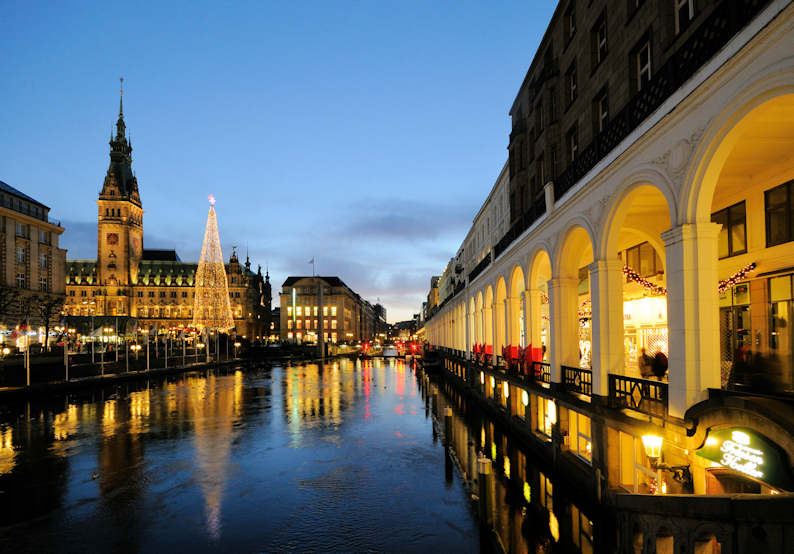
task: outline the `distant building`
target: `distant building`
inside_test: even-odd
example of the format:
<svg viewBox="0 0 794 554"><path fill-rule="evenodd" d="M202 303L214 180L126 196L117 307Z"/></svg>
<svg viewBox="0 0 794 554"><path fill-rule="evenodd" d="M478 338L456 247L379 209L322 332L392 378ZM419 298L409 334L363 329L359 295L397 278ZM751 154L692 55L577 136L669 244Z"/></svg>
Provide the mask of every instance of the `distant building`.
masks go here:
<svg viewBox="0 0 794 554"><path fill-rule="evenodd" d="M198 263L181 261L175 250L143 249L143 211L136 178L131 167L131 143L127 136L121 103L115 137L111 137L110 163L98 201L98 240L96 260L69 260L66 265L66 310L71 315L121 316L137 318L141 327L167 329L190 327L192 323L194 299L194 278ZM271 288L268 275L263 276L260 268L253 273L248 256L242 265L233 251L225 267L236 333L246 339L259 340L267 337L270 324Z"/></svg>
<svg viewBox="0 0 794 554"><path fill-rule="evenodd" d="M41 311L43 305L49 304L56 308L51 315L51 321L61 310L59 302L64 299L64 265L67 251L58 247L59 236L65 231L60 225L49 221L48 216L50 208L0 180L0 332L8 331L23 320L27 321L33 331L45 325Z"/></svg>
<svg viewBox="0 0 794 554"><path fill-rule="evenodd" d="M272 309L271 316L268 338L268 340L272 342L281 340L280 327L280 311L281 313L280 305Z"/></svg>
<svg viewBox="0 0 794 554"><path fill-rule="evenodd" d="M429 319L435 312L437 310L440 303L439 296L439 284L440 276L432 276L430 280L430 289L428 293L427 300L424 304L424 319Z"/></svg>
<svg viewBox="0 0 794 554"><path fill-rule="evenodd" d="M308 342L316 342L322 326L324 340L332 343L361 341L374 339L378 333L385 332L385 321L377 313L374 306L362 298L337 277L290 276L283 283L280 298L280 327L282 340L301 343ZM323 287L322 301L319 296L321 282Z"/></svg>

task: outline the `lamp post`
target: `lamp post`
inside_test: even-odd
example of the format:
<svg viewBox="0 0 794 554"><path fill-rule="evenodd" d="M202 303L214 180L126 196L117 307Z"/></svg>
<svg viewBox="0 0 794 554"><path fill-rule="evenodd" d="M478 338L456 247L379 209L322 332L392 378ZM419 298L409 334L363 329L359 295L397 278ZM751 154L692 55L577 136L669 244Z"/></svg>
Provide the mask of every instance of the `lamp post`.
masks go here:
<svg viewBox="0 0 794 554"><path fill-rule="evenodd" d="M90 301L84 300L82 303L87 306L90 314L91 330L89 335L91 338L91 361L92 365L95 364L95 349L94 342L95 342L93 334L94 332L94 313L95 301Z"/></svg>
<svg viewBox="0 0 794 554"><path fill-rule="evenodd" d="M235 342L234 345L235 353L235 358L239 357L238 356L238 349L241 345L241 343L239 342Z"/></svg>
<svg viewBox="0 0 794 554"><path fill-rule="evenodd" d="M657 491L662 488L662 471L670 471L673 475L673 479L682 484L686 492L693 492L693 481L689 464L675 466L671 466L665 463L659 461L663 444L663 437L659 435L651 434L642 435L642 440L646 456L648 457L652 467L657 473L657 482L658 486Z"/></svg>

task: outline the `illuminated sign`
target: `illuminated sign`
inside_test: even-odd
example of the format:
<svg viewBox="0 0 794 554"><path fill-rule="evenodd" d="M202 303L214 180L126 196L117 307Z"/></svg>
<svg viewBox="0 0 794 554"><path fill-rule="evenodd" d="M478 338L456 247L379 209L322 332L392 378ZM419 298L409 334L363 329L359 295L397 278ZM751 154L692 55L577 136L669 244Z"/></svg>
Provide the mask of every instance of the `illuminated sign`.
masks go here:
<svg viewBox="0 0 794 554"><path fill-rule="evenodd" d="M792 490L792 482L785 456L777 446L764 436L746 428L728 428L713 431L709 431L703 448L699 449L696 454L726 468L781 489Z"/></svg>

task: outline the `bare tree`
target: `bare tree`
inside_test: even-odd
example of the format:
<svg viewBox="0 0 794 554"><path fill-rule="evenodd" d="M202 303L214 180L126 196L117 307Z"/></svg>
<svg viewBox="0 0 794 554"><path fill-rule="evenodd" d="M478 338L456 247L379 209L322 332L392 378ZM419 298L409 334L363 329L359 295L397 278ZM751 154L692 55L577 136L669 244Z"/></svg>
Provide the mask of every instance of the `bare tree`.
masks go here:
<svg viewBox="0 0 794 554"><path fill-rule="evenodd" d="M15 289L6 285L0 285L0 321L10 318L16 311L18 307L18 290Z"/></svg>
<svg viewBox="0 0 794 554"><path fill-rule="evenodd" d="M35 297L35 312L44 325L45 330L44 347L44 351L48 351L49 331L52 324L57 322L57 318L60 314L65 300L61 297L55 296L47 296L43 295Z"/></svg>

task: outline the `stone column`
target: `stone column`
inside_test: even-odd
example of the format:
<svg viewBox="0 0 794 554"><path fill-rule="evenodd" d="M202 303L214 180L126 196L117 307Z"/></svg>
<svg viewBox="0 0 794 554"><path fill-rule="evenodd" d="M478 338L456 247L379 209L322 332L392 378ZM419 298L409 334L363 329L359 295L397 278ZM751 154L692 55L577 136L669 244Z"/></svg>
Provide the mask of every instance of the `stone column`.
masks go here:
<svg viewBox="0 0 794 554"><path fill-rule="evenodd" d="M624 364L623 293L622 289L623 279L621 262L616 258L608 260L598 260L589 265L592 320L591 321L592 347L592 389L593 395L608 396L608 373L623 374Z"/></svg>
<svg viewBox="0 0 794 554"><path fill-rule="evenodd" d="M465 348L466 358L469 359L472 348L473 340L473 332L472 327L474 323L473 311L470 310L468 301L464 307L465 319Z"/></svg>
<svg viewBox="0 0 794 554"><path fill-rule="evenodd" d="M665 244L669 342L669 409L671 416L682 417L687 409L697 402L706 398L708 388L721 388L718 304L717 282L718 236L721 225L709 222L679 225L661 234Z"/></svg>
<svg viewBox="0 0 794 554"><path fill-rule="evenodd" d="M483 309L483 321L484 343L494 346L494 340L493 317L493 311L492 307L487 307Z"/></svg>
<svg viewBox="0 0 794 554"><path fill-rule="evenodd" d="M578 280L574 278L554 278L549 280L550 314L550 335L549 356L552 381L561 382L561 365L578 366L579 360L578 329L578 297L577 290Z"/></svg>
<svg viewBox="0 0 794 554"><path fill-rule="evenodd" d="M539 289L529 289L524 292L525 306L525 320L527 343L532 345L537 348L541 348L542 311L542 291Z"/></svg>
<svg viewBox="0 0 794 554"><path fill-rule="evenodd" d="M521 316L523 312L523 306L520 298L516 297L511 297L507 299L509 317L506 319L510 322L508 338L508 343L515 346L520 345L521 332L520 325Z"/></svg>
<svg viewBox="0 0 794 554"><path fill-rule="evenodd" d="M507 346L513 344L512 329L511 323L512 309L512 305L511 298L505 298L503 302L504 328L504 345Z"/></svg>

